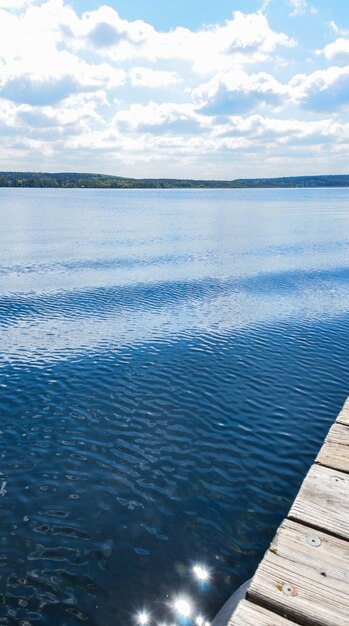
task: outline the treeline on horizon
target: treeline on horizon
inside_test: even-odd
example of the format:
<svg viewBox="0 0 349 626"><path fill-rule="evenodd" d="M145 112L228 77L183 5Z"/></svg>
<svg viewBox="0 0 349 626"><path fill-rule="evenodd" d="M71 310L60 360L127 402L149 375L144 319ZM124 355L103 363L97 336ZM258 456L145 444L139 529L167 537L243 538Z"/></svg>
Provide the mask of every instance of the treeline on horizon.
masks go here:
<svg viewBox="0 0 349 626"><path fill-rule="evenodd" d="M349 187L349 175L331 175L267 178L237 179L229 181L221 180L165 179L139 179L97 174L81 173L51 173L29 172L0 172L0 187L33 188L101 188L105 189L140 188L247 188L285 188L332 187Z"/></svg>

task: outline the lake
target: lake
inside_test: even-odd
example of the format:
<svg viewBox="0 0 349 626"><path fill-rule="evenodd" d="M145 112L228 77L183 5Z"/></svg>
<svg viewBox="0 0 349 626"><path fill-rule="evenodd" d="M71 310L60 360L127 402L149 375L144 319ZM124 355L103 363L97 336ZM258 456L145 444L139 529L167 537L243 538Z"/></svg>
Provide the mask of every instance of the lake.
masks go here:
<svg viewBox="0 0 349 626"><path fill-rule="evenodd" d="M349 189L174 190L0 189L0 505L0 623L12 626L124 626L136 624L138 611L149 611L152 625L181 623L173 605L181 598L191 603L193 622L199 613L210 621L231 592L251 576L292 501L329 428L349 392ZM202 582L193 576L193 565L207 567L209 580Z"/></svg>

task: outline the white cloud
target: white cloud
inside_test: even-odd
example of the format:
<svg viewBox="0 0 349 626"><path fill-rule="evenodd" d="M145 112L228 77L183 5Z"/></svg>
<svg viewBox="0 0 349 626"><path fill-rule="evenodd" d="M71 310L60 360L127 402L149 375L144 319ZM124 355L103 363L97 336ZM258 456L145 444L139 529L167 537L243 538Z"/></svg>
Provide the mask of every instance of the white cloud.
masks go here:
<svg viewBox="0 0 349 626"><path fill-rule="evenodd" d="M336 34L342 35L344 36L349 35L349 30L347 29L342 28L337 25L335 21L331 20L329 23L329 25Z"/></svg>
<svg viewBox="0 0 349 626"><path fill-rule="evenodd" d="M7 100L0 98L0 118L1 130L0 135L3 132L4 128L12 128L13 130L16 129L16 119L17 107L12 103Z"/></svg>
<svg viewBox="0 0 349 626"><path fill-rule="evenodd" d="M340 118L349 102L349 68L332 67L307 74L298 74L287 83L283 77L296 65L291 51L296 42L285 33L274 30L263 12L269 3L264 1L263 10L248 14L236 11L223 23L200 28L196 31L181 27L163 33L141 20L129 21L121 18L115 9L106 5L80 15L64 0L0 1L0 160L9 169L34 167L55 169L61 161L70 169L92 169L129 175L135 166L139 175L181 175L222 177L229 175L232 159L238 167L249 169L261 167L260 163L286 163L290 153L304 155L313 148L315 154L337 155L349 141L348 125ZM347 40L338 28L338 39L321 50L312 58L321 66L326 60L335 66L346 60ZM299 12L312 10L309 3L293 0L293 10ZM282 52L287 69L278 62ZM315 121L310 119L315 110Z"/></svg>
<svg viewBox="0 0 349 626"><path fill-rule="evenodd" d="M0 96L14 102L35 105L53 105L76 93L92 91L103 88L108 89L120 85L124 82L126 74L124 70L118 70L107 64L88 64L75 56L65 51L49 55L51 63L47 64L47 58L43 57L41 62L37 64L34 71L26 59L14 62L10 65L0 63Z"/></svg>
<svg viewBox="0 0 349 626"><path fill-rule="evenodd" d="M332 145L339 155L349 146L349 124L339 124L330 119L313 122L305 122L289 119L265 118L259 115L252 115L248 117L232 116L226 124L218 127L213 125L210 119L205 118L201 133L181 134L168 132L181 116L188 121L195 121L195 112L170 103L159 106L153 103L147 107L140 108L134 107L117 115L116 126L89 134L84 134L68 139L67 145L72 149L104 152L112 162L121 154L126 166L137 164L151 176L158 175L160 166L162 175L187 175L186 168L190 167L192 176L209 161L211 176L216 177L233 177L229 172L231 160L237 158L237 165L246 158L259 172L268 164L280 162L280 167L298 158L308 158L310 150L313 155L324 149L327 154ZM134 134L127 134L123 125L119 131L117 121L129 121L134 130Z"/></svg>
<svg viewBox="0 0 349 626"><path fill-rule="evenodd" d="M288 0L289 3L292 9L291 14L293 16L299 15L303 15L304 13L309 12L313 14L317 14L318 12L317 8L313 6L309 6L308 1L309 0Z"/></svg>
<svg viewBox="0 0 349 626"><path fill-rule="evenodd" d="M266 60L278 46L289 47L294 45L294 41L283 33L276 32L271 29L267 19L262 13L244 14L238 11L223 25L209 27L195 32L183 27L178 27L168 32L158 32L150 25L140 20L129 22L121 19L115 10L104 6L97 10L84 14L80 20L74 20L71 27L70 45L83 49L92 41L97 51L119 61L138 59L153 61L161 59L166 60L184 60L193 66L194 71L204 73L211 72L230 67L235 63L248 63Z"/></svg>
<svg viewBox="0 0 349 626"><path fill-rule="evenodd" d="M344 64L349 63L349 40L342 37L339 37L333 42L327 45L322 49L316 51L317 55L323 54L326 59L331 62L342 63Z"/></svg>
<svg viewBox="0 0 349 626"><path fill-rule="evenodd" d="M202 116L197 113L193 104L178 104L169 102L158 104L153 101L146 105L136 104L131 105L129 109L120 110L115 116L113 121L117 128L127 128L141 133L186 135L191 134L195 135L210 129L211 124Z"/></svg>
<svg viewBox="0 0 349 626"><path fill-rule="evenodd" d="M24 13L19 14L0 9L0 96L15 102L39 106L54 105L75 94L103 89L108 92L123 84L126 76L126 65L137 64L127 70L132 86L156 88L174 85L182 80L173 69L173 63L187 63L195 73L209 74L225 68L229 69L237 63L250 63L267 59L278 46L292 46L292 40L284 34L275 32L271 29L265 16L260 13L246 14L235 12L232 19L221 25L209 27L195 32L185 28L177 28L168 32L160 32L141 20L131 22L121 19L117 12L109 6L103 6L94 11L84 13L81 17L63 0L49 0L43 4L30 6ZM171 69L150 66L159 61L170 65ZM147 61L147 67L139 66L138 61Z"/></svg>
<svg viewBox="0 0 349 626"><path fill-rule="evenodd" d="M261 0L261 6L260 10L261 12L265 12L268 8L272 1L273 0Z"/></svg>
<svg viewBox="0 0 349 626"><path fill-rule="evenodd" d="M102 88L109 89L123 83L126 75L124 70L113 67L110 63L102 62L98 58L95 63L86 61L74 53L61 47L61 24L75 18L75 13L64 5L62 0L50 0L41 7L33 6L22 15L13 14L7 11L0 11L0 96L19 103L46 105L58 103L72 94Z"/></svg>
<svg viewBox="0 0 349 626"><path fill-rule="evenodd" d="M34 0L0 0L0 9L18 9L26 7L30 5L31 4L33 4Z"/></svg>
<svg viewBox="0 0 349 626"><path fill-rule="evenodd" d="M308 75L304 74L297 75L289 82L290 96L304 108L319 112L336 111L349 105L349 66L343 68L337 67L330 67L325 70L318 70Z"/></svg>
<svg viewBox="0 0 349 626"><path fill-rule="evenodd" d="M145 106L133 105L128 109L119 112L111 123L102 125L99 129L95 125L90 126L87 117L81 126L82 132L65 132L63 127L42 129L39 133L19 138L12 142L6 137L7 153L23 159L30 150L31 163L44 163L40 160L44 149L46 169L57 154L64 154L65 167L75 169L77 159L82 158L84 163L93 162L96 170L102 170L126 175L135 170L145 176L186 176L199 177L230 178L246 174L246 159L252 175L269 175L272 167L274 173L294 172L300 159L303 165L316 156L320 167L331 152L331 162L339 164L348 149L349 139L349 125L336 122L330 118L313 122L255 115L244 117L238 115L229 117L225 124L215 125L211 117L199 115L192 105L179 105L174 103L150 104ZM26 107L26 112L38 113L38 109ZM183 124L179 133L176 124ZM53 141L47 142L46 138L51 136ZM231 169L234 163L234 175ZM76 129L76 118L73 122ZM41 110L48 112L49 108Z"/></svg>
<svg viewBox="0 0 349 626"><path fill-rule="evenodd" d="M156 70L150 68L140 67L133 67L130 72L130 78L132 86L141 87L160 88L176 84L181 80L176 72Z"/></svg>
<svg viewBox="0 0 349 626"><path fill-rule="evenodd" d="M349 124L342 124L335 122L330 118L316 121L304 121L293 119L282 119L266 117L259 115L252 115L246 118L242 118L238 116L231 117L229 121L222 129L221 136L243 136L253 138L255 142L264 142L268 140L281 145L291 144L306 145L312 143L316 144L323 143L328 143L328 141L349 141Z"/></svg>
<svg viewBox="0 0 349 626"><path fill-rule="evenodd" d="M201 112L208 115L227 115L242 114L253 109L261 104L269 104L275 106L279 105L282 99L287 93L287 88L282 85L269 74L262 72L256 74L248 75L245 71L236 69L228 72L221 72L208 82L193 90L194 101L198 104Z"/></svg>
<svg viewBox="0 0 349 626"><path fill-rule="evenodd" d="M307 0L289 0L289 4L291 5L292 11L292 15L299 15L305 13L307 9L308 5L308 4Z"/></svg>

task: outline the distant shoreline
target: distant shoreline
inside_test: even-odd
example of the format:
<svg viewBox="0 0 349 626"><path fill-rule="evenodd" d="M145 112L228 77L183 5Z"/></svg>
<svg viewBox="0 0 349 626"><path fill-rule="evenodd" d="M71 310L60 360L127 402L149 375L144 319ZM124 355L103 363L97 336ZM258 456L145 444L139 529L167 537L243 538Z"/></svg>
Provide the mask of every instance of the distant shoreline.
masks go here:
<svg viewBox="0 0 349 626"><path fill-rule="evenodd" d="M268 178L234 179L230 181L220 180L172 179L168 178L152 179L140 179L98 174L82 173L55 173L33 172L0 172L0 187L5 188L84 188L117 189L197 189L272 188L341 188L349 187L349 175L335 175L301 176Z"/></svg>

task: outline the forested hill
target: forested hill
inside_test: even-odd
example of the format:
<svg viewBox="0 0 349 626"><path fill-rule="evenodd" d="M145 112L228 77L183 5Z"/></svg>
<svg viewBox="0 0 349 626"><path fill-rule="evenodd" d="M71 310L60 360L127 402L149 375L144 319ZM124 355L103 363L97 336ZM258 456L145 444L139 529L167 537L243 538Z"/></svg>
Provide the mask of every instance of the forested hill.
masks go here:
<svg viewBox="0 0 349 626"><path fill-rule="evenodd" d="M154 188L271 188L338 187L349 187L349 175L305 176L274 178L237 179L229 181L219 180L166 179L144 179L126 178L115 176L84 173L50 173L28 172L0 172L0 187L70 188Z"/></svg>

